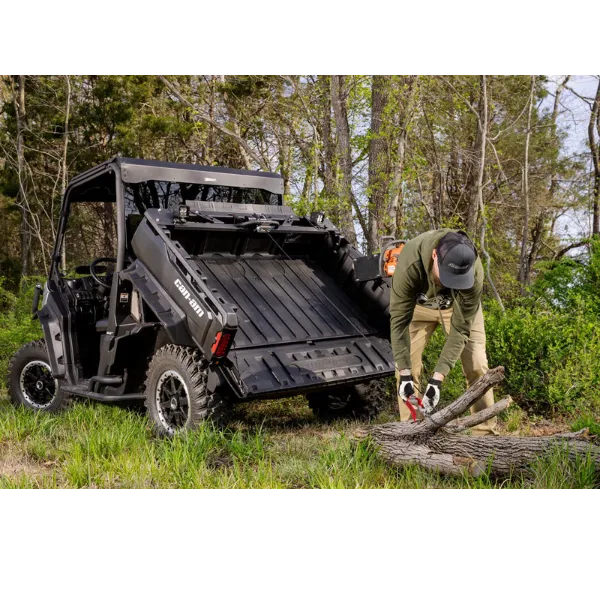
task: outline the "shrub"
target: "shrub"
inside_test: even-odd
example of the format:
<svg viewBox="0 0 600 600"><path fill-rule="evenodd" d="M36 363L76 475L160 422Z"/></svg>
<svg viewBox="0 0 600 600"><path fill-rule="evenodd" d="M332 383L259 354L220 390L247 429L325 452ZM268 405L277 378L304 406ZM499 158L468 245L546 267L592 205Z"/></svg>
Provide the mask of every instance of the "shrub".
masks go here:
<svg viewBox="0 0 600 600"><path fill-rule="evenodd" d="M9 361L12 356L23 344L43 337L39 321L31 319L31 309L35 285L39 280L31 279L24 282L23 286L24 292L18 296L4 289L4 281L0 280L0 386L4 386Z"/></svg>
<svg viewBox="0 0 600 600"><path fill-rule="evenodd" d="M507 393L522 407L539 414L553 414L574 415L580 410L600 416L600 323L595 313L589 310L585 303L569 311L535 311L523 306L508 309L504 314L495 303L486 306L485 315L488 359L491 367L502 365L506 368L506 380L496 394ZM445 342L445 338L439 326L424 352L422 386L431 374ZM459 360L443 384L443 400L445 405L457 398L465 390L465 380Z"/></svg>
<svg viewBox="0 0 600 600"><path fill-rule="evenodd" d="M596 315L587 311L585 305L569 313L558 311L536 313L524 307L512 308L503 315L495 305L486 313L487 350L491 366L502 365L506 368L505 388L521 405L538 412L572 413L577 410L586 410L596 412L600 411L600 380L597 367L600 362L600 329Z"/></svg>

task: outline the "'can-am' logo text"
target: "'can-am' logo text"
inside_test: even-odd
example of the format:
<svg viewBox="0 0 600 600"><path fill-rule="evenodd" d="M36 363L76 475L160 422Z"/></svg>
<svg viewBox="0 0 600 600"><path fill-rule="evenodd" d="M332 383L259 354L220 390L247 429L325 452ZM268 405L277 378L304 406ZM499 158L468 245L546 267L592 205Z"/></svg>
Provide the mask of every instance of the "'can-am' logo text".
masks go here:
<svg viewBox="0 0 600 600"><path fill-rule="evenodd" d="M193 298L192 298L190 293L187 289L181 282L179 279L176 279L174 283L180 292L183 296L189 303L192 308L199 317L203 316L204 312L197 301Z"/></svg>

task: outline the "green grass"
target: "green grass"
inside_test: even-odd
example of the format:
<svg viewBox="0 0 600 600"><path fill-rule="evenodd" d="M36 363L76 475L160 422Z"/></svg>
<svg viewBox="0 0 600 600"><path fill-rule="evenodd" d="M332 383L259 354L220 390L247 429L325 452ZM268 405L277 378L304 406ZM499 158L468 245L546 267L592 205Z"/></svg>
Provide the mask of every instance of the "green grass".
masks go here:
<svg viewBox="0 0 600 600"><path fill-rule="evenodd" d="M478 478L441 476L418 467L394 468L383 463L367 441L357 442L354 438L357 422L340 421L329 425L318 423L302 399L253 403L237 407L227 428L221 431L207 424L193 433L170 440L159 440L152 438L145 414L114 406L77 401L71 409L57 415L40 414L14 408L3 397L0 401L0 488L76 487L117 488L448 488L593 487L597 482L593 467L584 460L572 464L559 452L533 465L530 475L498 480L485 475ZM389 413L380 420L396 418Z"/></svg>
<svg viewBox="0 0 600 600"><path fill-rule="evenodd" d="M583 414L576 419L572 426L572 431L579 431L582 429L587 428L590 434L596 436L600 436L600 422L593 417L595 416L588 414Z"/></svg>

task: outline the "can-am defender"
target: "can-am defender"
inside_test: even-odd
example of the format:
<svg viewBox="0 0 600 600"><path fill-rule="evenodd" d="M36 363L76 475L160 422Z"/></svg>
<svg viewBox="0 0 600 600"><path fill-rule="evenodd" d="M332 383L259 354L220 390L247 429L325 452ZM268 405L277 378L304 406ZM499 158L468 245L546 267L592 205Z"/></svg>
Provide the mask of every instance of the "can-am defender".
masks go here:
<svg viewBox="0 0 600 600"><path fill-rule="evenodd" d="M314 412L321 417L374 415L382 405L382 393L371 384L395 372L389 339L389 285L380 277L361 280L355 276L354 264L361 256L320 212L301 217L282 204L283 182L278 174L121 158L116 158L75 177L64 195L49 277L44 287L42 307L38 310L41 288L37 289L33 310L41 323L45 339L23 346L12 359L8 381L12 402L39 410L58 411L72 395L107 402L144 401L156 433L168 436L219 415L230 403L263 398L275 398L305 394Z"/></svg>

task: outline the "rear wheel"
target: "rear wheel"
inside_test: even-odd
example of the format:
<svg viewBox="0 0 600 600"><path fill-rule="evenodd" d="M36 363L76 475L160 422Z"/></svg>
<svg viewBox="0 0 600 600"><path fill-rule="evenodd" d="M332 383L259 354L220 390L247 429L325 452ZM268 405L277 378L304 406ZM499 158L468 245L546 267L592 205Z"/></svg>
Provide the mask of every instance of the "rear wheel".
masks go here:
<svg viewBox="0 0 600 600"><path fill-rule="evenodd" d="M52 376L46 344L42 339L25 345L13 356L9 366L7 385L11 402L17 406L24 406L35 411L56 412L65 407L69 401L69 397L61 391L59 381Z"/></svg>
<svg viewBox="0 0 600 600"><path fill-rule="evenodd" d="M209 393L207 389L208 363L196 349L169 344L157 350L150 364L146 379L146 407L155 433L162 437L171 437L181 431L192 430L205 420L219 421L223 415L226 403L217 393Z"/></svg>
<svg viewBox="0 0 600 600"><path fill-rule="evenodd" d="M307 394L309 405L315 415L321 420L328 421L338 418L347 418L368 420L375 417L382 411L386 404L387 391L384 382L380 380L373 380L365 384L358 384Z"/></svg>

